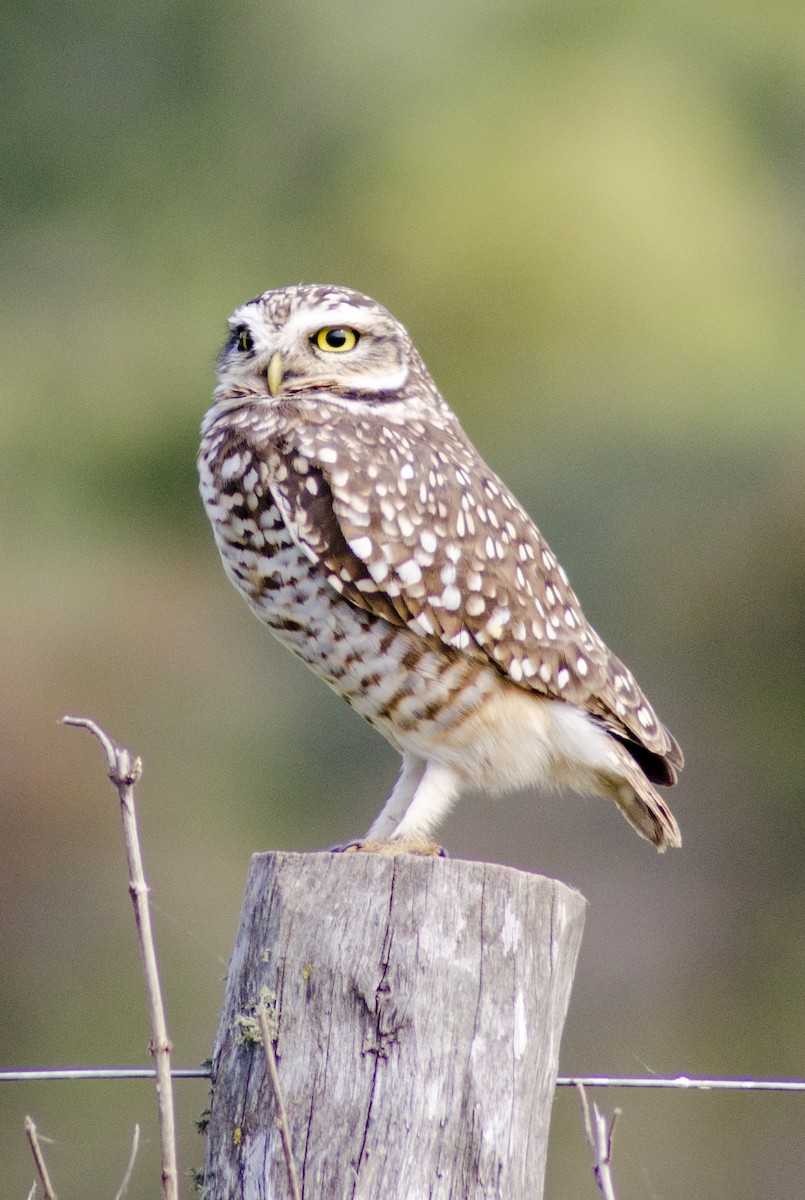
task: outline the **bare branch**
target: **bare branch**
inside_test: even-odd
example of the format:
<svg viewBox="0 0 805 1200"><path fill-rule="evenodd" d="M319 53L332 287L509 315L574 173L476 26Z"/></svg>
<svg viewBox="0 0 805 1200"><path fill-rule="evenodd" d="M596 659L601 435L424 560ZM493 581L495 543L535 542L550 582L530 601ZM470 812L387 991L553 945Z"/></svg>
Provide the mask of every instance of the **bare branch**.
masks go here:
<svg viewBox="0 0 805 1200"><path fill-rule="evenodd" d="M36 1181L34 1181L28 1195L27 1200L36 1200Z"/></svg>
<svg viewBox="0 0 805 1200"><path fill-rule="evenodd" d="M31 1116L26 1116L24 1124L26 1134L28 1138L37 1169L42 1183L46 1200L57 1200L57 1196L50 1179L43 1153L40 1146L36 1126ZM35 1183L32 1191L35 1192Z"/></svg>
<svg viewBox="0 0 805 1200"><path fill-rule="evenodd" d="M276 1058L265 1004L261 1003L256 1007L255 1014L258 1021L268 1069L272 1085L277 1112L277 1118L286 1165L291 1192L293 1200L301 1200L300 1188L294 1160L286 1110L278 1074Z"/></svg>
<svg viewBox="0 0 805 1200"><path fill-rule="evenodd" d="M140 1132L139 1124L135 1124L130 1155L125 1173L119 1189L115 1196L115 1200L122 1200L126 1193L131 1179L139 1146Z"/></svg>
<svg viewBox="0 0 805 1200"><path fill-rule="evenodd" d="M584 1086L580 1081L576 1085L580 1097L586 1138L593 1152L595 1177L599 1189L605 1200L617 1200L611 1169L612 1142L615 1126L621 1110L615 1108L611 1122L608 1123L596 1104L592 1104L592 1117Z"/></svg>
<svg viewBox="0 0 805 1200"><path fill-rule="evenodd" d="M134 800L134 785L142 775L142 761L127 750L119 746L91 719L65 715L63 724L87 729L98 739L106 755L109 777L117 789L120 801L124 838L130 877L129 889L132 899L142 956L152 1037L149 1047L155 1066L162 1163L163 1200L178 1200L178 1177L173 1094L170 1064L170 1044L161 990L148 897L148 888L143 867Z"/></svg>

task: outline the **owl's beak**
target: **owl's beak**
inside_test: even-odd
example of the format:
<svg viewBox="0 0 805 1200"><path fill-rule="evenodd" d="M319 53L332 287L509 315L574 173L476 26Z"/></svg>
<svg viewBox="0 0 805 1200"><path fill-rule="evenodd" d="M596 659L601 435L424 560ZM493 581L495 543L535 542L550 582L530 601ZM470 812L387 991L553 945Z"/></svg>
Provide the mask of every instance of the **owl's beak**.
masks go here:
<svg viewBox="0 0 805 1200"><path fill-rule="evenodd" d="M284 371L284 365L281 353L277 350L272 357L268 366L267 377L268 386L270 393L273 397L277 396L283 379Z"/></svg>

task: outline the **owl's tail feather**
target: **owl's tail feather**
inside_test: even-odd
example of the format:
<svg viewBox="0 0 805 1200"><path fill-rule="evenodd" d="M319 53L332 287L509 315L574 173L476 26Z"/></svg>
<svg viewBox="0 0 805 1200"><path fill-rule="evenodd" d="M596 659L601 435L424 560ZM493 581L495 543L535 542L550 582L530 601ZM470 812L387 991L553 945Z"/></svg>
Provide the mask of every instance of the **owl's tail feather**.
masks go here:
<svg viewBox="0 0 805 1200"><path fill-rule="evenodd" d="M662 853L669 847L681 847L682 839L678 825L671 811L640 769L633 761L626 764L625 778L611 780L608 790L624 816L638 834L649 841Z"/></svg>

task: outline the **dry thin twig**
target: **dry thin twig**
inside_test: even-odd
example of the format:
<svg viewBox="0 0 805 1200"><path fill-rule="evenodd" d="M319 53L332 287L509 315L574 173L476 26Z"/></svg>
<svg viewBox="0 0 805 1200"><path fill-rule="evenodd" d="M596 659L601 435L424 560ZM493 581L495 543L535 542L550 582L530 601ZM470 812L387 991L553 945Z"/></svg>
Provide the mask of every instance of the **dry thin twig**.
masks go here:
<svg viewBox="0 0 805 1200"><path fill-rule="evenodd" d="M124 1176L119 1189L115 1196L114 1200L123 1200L127 1191L132 1175L139 1146L140 1132L139 1124L135 1124L130 1155Z"/></svg>
<svg viewBox="0 0 805 1200"><path fill-rule="evenodd" d="M170 1043L161 991L148 899L148 887L144 873L138 833L134 800L134 786L142 774L142 761L124 748L119 746L93 721L87 718L66 716L61 720L67 725L86 729L96 737L106 754L109 777L117 789L120 801L124 838L130 877L129 889L133 902L145 977L152 1037L149 1047L155 1066L162 1164L162 1187L164 1200L178 1200L178 1176L173 1095L170 1064Z"/></svg>
<svg viewBox="0 0 805 1200"><path fill-rule="evenodd" d="M43 1153L40 1146L36 1126L31 1116L26 1116L24 1124L26 1134L29 1141L34 1159L43 1187L46 1200L57 1200L57 1196L50 1179ZM35 1194L35 1183L29 1196Z"/></svg>
<svg viewBox="0 0 805 1200"><path fill-rule="evenodd" d="M300 1188L294 1159L284 1100L279 1079L275 1053L265 1004L260 1003L255 1011L259 1026L268 1069L273 1089L277 1113L277 1118L286 1165L291 1192L293 1200L301 1200Z"/></svg>
<svg viewBox="0 0 805 1200"><path fill-rule="evenodd" d="M592 1118L583 1083L576 1084L581 1101L586 1138L593 1152L594 1160L594 1173L598 1187L605 1200L617 1200L611 1169L612 1141L615 1126L621 1110L615 1108L612 1119L609 1123L596 1104L592 1104Z"/></svg>
<svg viewBox="0 0 805 1200"><path fill-rule="evenodd" d="M25 1129L45 1193L46 1200L57 1200L57 1196L53 1188L39 1141L38 1134L34 1121L29 1115L25 1117ZM139 1125L135 1124L132 1146L126 1170L120 1187L114 1200L123 1200L130 1182L139 1146L140 1130ZM28 1194L27 1200L35 1200L36 1192L35 1180Z"/></svg>

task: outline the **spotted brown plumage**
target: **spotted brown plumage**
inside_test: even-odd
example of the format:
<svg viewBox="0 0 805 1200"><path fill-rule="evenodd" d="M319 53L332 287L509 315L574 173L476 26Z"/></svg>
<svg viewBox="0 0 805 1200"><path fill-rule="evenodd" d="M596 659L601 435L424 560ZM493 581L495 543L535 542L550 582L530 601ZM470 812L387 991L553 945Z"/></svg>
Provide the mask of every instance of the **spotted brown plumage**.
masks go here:
<svg viewBox="0 0 805 1200"><path fill-rule="evenodd" d="M585 618L563 568L523 508L477 452L442 398L404 328L380 304L347 289L310 285L265 292L236 311L230 322L232 333L220 357L215 402L205 418L199 462L201 490L225 569L262 621L404 754L401 778L367 836L370 840L402 842L427 835L461 790L556 783L613 797L635 829L661 849L681 843L677 824L651 783L674 784L683 756L626 667L612 654Z"/></svg>

